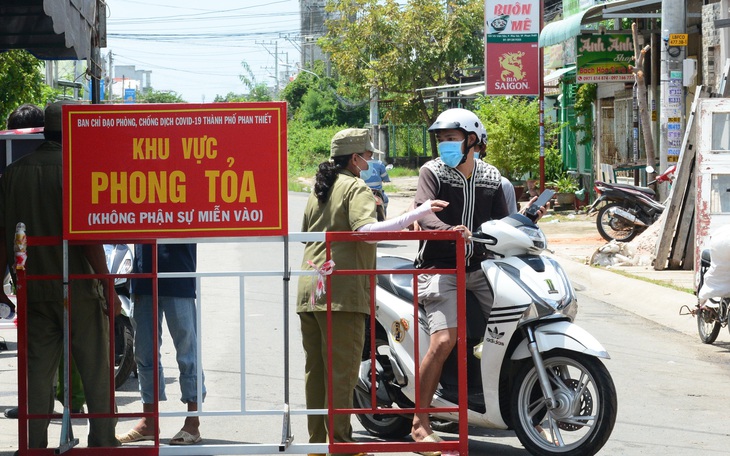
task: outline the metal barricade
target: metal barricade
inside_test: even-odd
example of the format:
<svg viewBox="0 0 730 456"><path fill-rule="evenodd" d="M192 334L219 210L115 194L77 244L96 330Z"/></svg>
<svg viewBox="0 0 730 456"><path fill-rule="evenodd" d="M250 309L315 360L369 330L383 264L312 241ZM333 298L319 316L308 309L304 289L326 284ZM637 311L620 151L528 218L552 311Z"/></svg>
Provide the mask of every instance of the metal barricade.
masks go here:
<svg viewBox="0 0 730 456"><path fill-rule="evenodd" d="M335 270L327 278L327 309L328 317L327 328L328 340L332 340L332 298L329 285L332 275L368 275L370 283L370 327L371 384L376 386L375 335L376 329L375 274L410 274L413 278L413 320L415 375L415 408L385 409L377 406L376 389L372 388L371 403L373 407L367 411L359 408L347 409L334 409L333 404L333 382L332 343L328 344L327 370L328 374L328 425L330 453L365 452L371 451L378 452L390 451L403 452L431 451L438 450L457 451L462 455L468 455L468 439L467 398L466 362L460 362L458 369L460 405L455 408L431 408L430 403L424 404L420 403L420 381L419 370L421 357L419 352L418 277L425 270L412 268L392 270ZM426 412L430 413L449 412L459 412L459 440L434 443L386 442L346 443L334 442L334 416L338 414L411 414ZM396 240L447 240L455 242L457 263L454 269L428 269L429 274L455 274L457 278L457 350L459 359L466 359L465 282L465 248L462 233L455 231L417 231L411 232L376 233L342 232L326 232L326 242L327 260L331 259L331 243L338 242Z"/></svg>
<svg viewBox="0 0 730 456"><path fill-rule="evenodd" d="M268 443L205 444L192 446L161 446L159 435L151 443L102 449L105 454L166 455L276 454L293 454L372 451L377 452L407 452L439 449L457 451L463 455L467 455L467 411L466 400L461 401L458 408L429 408L429 404L421 404L417 400L413 409L379 409L376 404L370 409L334 410L330 396L328 409L318 410L298 409L290 404L289 284L292 276L314 276L314 271L291 271L289 264L289 242L324 242L329 243L346 241L405 240L456 240L458 262L456 269L432 270L428 271L457 275L460 290L464 290L464 245L460 232L414 232L360 233L293 233L288 236L278 237L224 239L162 239L156 243L209 243L216 242L239 243L281 243L283 250L283 266L280 270L230 271L183 273L158 273L156 261L150 274L69 274L67 280L95 278L112 282L118 277L154 278L195 277L198 292L196 301L198 346L202 348L202 280L213 278L232 278L239 283L240 367L240 399L238 409L220 410L207 410L201 401L202 391L203 349L198 350L198 412L169 412L159 410L158 383L157 372L155 368L155 409L153 413L127 412L79 415L88 418L131 418L152 417L160 430L160 418L197 416L202 417L281 417L281 441ZM331 426L335 414L414 413L427 410L431 412L459 412L460 440L438 443L382 442L337 443L330 434L329 444L294 443L291 417L316 414L327 415ZM282 307L283 321L283 389L280 407L272 409L249 409L247 405L245 318L246 303L245 292L247 279L258 280L263 277L280 278L283 291ZM64 416L61 443L57 449L27 449L28 420L32 418L58 418L58 415L27 415L27 371L28 363L27 348L27 282L34 280L60 280L57 276L29 276L22 268L18 273L18 390L20 413L18 424L21 456L55 454L66 451L70 454L99 454L100 449L76 447L69 416ZM334 274L365 274L369 276L371 287L371 337L374 330L375 313L374 306L375 275L382 272L413 275L416 288L418 269L391 271L354 271L336 270ZM460 292L458 302L458 354L460 359L466 359L464 294ZM66 249L69 243L58 238L28 237L28 244L35 246L62 243ZM459 363L459 398L466 398L466 363ZM110 368L110 404L115 405L114 378L114 366L112 361ZM110 360L114 356L113 314L110 318ZM418 336L418 300L414 297L414 330ZM330 349L328 383L332 383L331 354ZM157 301L154 297L153 312L156 321ZM328 312L328 333L331 329L331 312ZM153 344L154 357L159 356L157 344ZM414 359L420 360L419 353L414 353ZM154 341L159 336L155 328ZM73 298L69 295L66 305ZM415 385L420 381L416 375Z"/></svg>

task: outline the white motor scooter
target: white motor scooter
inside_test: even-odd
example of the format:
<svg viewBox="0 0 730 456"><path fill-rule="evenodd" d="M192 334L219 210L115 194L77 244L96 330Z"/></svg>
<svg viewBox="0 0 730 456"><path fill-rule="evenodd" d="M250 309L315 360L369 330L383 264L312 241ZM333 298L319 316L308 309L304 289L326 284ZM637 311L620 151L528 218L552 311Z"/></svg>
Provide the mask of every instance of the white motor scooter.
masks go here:
<svg viewBox="0 0 730 456"><path fill-rule="evenodd" d="M598 358L609 358L608 353L594 337L572 322L577 312L577 302L573 288L562 267L553 259L540 254L547 248L546 238L540 229L524 215L514 214L503 219L486 222L471 240L485 244L494 257L480 264L496 297L487 323L472 293L467 293L467 337L468 417L470 425L484 428L513 429L526 449L533 455L593 455L603 447L612 432L617 412L616 390L609 372ZM376 293L376 396L380 408L413 408L415 395L414 335L412 274L378 274ZM356 415L364 427L373 435L388 438L402 438L410 433L412 416L405 414ZM456 348L445 364L438 389L431 405L435 407L455 407L458 401ZM368 328L359 381L354 394L355 407L371 408L371 381L370 332ZM413 269L412 260L392 256L378 258L378 269ZM427 352L429 340L425 311L419 308L419 353L421 357ZM458 421L458 413L433 414L435 430L440 425Z"/></svg>

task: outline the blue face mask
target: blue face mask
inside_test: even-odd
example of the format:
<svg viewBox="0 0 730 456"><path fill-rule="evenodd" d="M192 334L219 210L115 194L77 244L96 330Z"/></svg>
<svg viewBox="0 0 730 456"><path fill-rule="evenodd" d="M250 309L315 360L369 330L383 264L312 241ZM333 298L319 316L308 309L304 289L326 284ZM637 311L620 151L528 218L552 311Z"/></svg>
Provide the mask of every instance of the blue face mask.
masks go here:
<svg viewBox="0 0 730 456"><path fill-rule="evenodd" d="M360 170L360 174L359 177L364 180L371 178L374 173L374 170L372 161L368 160L366 160L368 166L364 170L357 165Z"/></svg>
<svg viewBox="0 0 730 456"><path fill-rule="evenodd" d="M459 165L464 157L462 150L463 141L446 141L438 143L438 149L442 162L453 169Z"/></svg>

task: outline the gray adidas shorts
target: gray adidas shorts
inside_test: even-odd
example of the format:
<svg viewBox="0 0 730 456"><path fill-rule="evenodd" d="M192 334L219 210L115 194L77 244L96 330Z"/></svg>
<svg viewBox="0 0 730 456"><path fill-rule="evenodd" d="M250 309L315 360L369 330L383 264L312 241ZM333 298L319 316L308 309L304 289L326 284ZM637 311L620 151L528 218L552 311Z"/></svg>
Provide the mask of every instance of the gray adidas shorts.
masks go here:
<svg viewBox="0 0 730 456"><path fill-rule="evenodd" d="M457 327L457 308L456 304L457 296L456 274L421 274L418 278L418 295L419 301L424 307L428 317L429 330L432 335L436 331ZM482 308L485 318L489 317L493 303L493 293L484 274L481 270L466 273L466 288L475 294Z"/></svg>

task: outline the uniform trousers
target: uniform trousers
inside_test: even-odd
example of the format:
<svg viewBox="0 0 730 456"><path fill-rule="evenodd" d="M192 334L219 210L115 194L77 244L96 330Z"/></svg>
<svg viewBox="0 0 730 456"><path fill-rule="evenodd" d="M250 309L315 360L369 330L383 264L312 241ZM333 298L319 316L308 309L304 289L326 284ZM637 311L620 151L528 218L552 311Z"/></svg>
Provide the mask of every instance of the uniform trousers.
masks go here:
<svg viewBox="0 0 730 456"><path fill-rule="evenodd" d="M109 330L107 317L102 311L102 301L90 299L84 300L72 300L70 313L71 327L71 351L82 381L89 413L111 413L114 409L110 393ZM53 412L54 397L51 386L56 380L56 374L63 351L63 301L40 301L27 303L28 337L28 414L49 414ZM115 437L116 418L96 418L90 420L88 442L89 447L109 447L121 445ZM48 444L47 430L49 423L49 419L35 419L29 421L28 434L28 448L46 448Z"/></svg>
<svg viewBox="0 0 730 456"><path fill-rule="evenodd" d="M362 356L365 334L366 314L355 312L336 311L332 313L333 337L329 342L332 346L333 384L333 408L338 409L353 408L353 393L357 382ZM305 365L305 382L306 404L308 409L328 409L327 396L327 356L328 351L327 328L327 311L299 312L303 343L306 358ZM328 415L309 415L308 419L309 443L324 443L328 441ZM334 414L334 441L339 442L353 442L351 416L347 414Z"/></svg>

